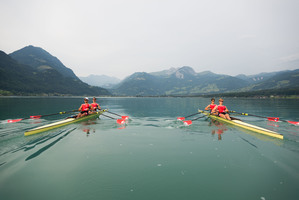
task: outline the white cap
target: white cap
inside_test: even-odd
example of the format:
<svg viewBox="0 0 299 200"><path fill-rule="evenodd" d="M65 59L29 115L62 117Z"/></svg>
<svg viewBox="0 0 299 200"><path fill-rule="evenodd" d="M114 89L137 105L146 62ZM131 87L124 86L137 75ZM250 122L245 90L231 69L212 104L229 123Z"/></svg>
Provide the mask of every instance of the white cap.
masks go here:
<svg viewBox="0 0 299 200"><path fill-rule="evenodd" d="M89 100L88 97L86 97L83 99Z"/></svg>

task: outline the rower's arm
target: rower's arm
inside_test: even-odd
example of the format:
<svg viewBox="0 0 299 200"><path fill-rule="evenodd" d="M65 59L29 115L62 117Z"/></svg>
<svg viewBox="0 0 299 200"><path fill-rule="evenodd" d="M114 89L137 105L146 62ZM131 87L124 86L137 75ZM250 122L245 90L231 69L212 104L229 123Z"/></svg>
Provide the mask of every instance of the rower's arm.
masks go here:
<svg viewBox="0 0 299 200"><path fill-rule="evenodd" d="M209 110L210 105L208 105L205 109L205 110Z"/></svg>
<svg viewBox="0 0 299 200"><path fill-rule="evenodd" d="M212 113L215 112L216 112L216 111L218 107L219 106L215 106L213 110L212 109Z"/></svg>

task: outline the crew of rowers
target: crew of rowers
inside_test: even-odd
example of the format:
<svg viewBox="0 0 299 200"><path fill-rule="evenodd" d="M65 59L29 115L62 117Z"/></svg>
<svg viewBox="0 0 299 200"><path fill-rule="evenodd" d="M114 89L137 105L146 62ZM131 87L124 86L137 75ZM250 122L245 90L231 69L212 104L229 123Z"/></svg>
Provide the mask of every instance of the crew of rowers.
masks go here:
<svg viewBox="0 0 299 200"><path fill-rule="evenodd" d="M82 104L78 110L81 112L75 117L78 118L85 116L89 114L92 114L96 112L98 108L100 110L101 108L99 104L97 102L96 104L96 99L97 98L93 97L93 103L90 104L88 103L89 101L88 97L85 97L84 100L84 104Z"/></svg>
<svg viewBox="0 0 299 200"><path fill-rule="evenodd" d="M211 104L210 104L204 109L206 110L210 110L210 112L213 116L214 115L221 117L225 119L231 120L231 119L228 113L229 113L229 111L225 105L223 105L223 101L224 101L221 97L219 100L219 105L216 105L215 102L215 98L212 98L211 100ZM95 113L97 110L98 109L100 110L101 108L99 104L97 102L96 104L96 99L97 98L93 97L93 103L90 104L88 103L89 101L88 97L85 97L84 100L84 104L82 104L78 110L81 112L75 117L78 118L85 116L89 114Z"/></svg>
<svg viewBox="0 0 299 200"><path fill-rule="evenodd" d="M210 113L213 115L215 115L223 118L228 120L232 120L231 119L228 113L229 113L229 111L226 106L223 105L223 101L224 101L221 97L219 100L219 105L217 105L215 104L215 100L213 97L211 100L211 104L206 107L205 110L210 110Z"/></svg>

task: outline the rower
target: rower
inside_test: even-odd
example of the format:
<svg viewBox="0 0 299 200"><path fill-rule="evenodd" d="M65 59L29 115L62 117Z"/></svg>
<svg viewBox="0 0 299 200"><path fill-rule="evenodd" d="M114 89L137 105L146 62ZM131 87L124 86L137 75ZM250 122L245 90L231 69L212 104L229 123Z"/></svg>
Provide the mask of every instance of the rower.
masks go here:
<svg viewBox="0 0 299 200"><path fill-rule="evenodd" d="M219 105L215 106L213 110L212 111L213 114L214 112L218 111L218 116L228 120L232 120L231 119L228 113L229 111L226 106L223 105L223 101L224 101L221 97L219 100Z"/></svg>
<svg viewBox="0 0 299 200"><path fill-rule="evenodd" d="M91 109L90 114L93 113L94 113L98 110L97 109L101 110L101 108L99 104L97 103L96 102L96 97L93 97L93 103L91 105L92 111Z"/></svg>
<svg viewBox="0 0 299 200"><path fill-rule="evenodd" d="M216 106L215 102L215 98L212 98L211 100L211 104L210 104L204 109L206 110L210 110L210 113L213 115L217 115L217 112L212 112L213 110Z"/></svg>
<svg viewBox="0 0 299 200"><path fill-rule="evenodd" d="M88 115L90 110L91 110L91 105L87 102L89 101L88 97L85 97L84 100L85 103L81 105L79 109L77 110L81 111L77 116L76 118L78 118Z"/></svg>

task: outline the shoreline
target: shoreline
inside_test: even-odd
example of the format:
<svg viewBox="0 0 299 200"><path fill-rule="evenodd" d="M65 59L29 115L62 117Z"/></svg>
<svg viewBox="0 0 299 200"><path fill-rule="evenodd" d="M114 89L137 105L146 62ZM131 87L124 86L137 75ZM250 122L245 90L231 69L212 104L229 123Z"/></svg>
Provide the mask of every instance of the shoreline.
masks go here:
<svg viewBox="0 0 299 200"><path fill-rule="evenodd" d="M231 98L250 99L299 99L299 95L279 96L281 95L261 96L247 96L249 97L243 96L225 96L225 93L223 96L218 94L216 95L210 94L212 95L167 95L147 96L117 96L119 95L111 96L106 96L108 95L102 96L96 96L94 97L100 98L209 98L213 97L218 98L222 97L223 98ZM76 96L69 96L65 95L59 96L53 96L35 95L29 96L18 95L4 96L0 95L0 98L83 98L86 96L92 98L93 96L88 95Z"/></svg>

